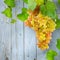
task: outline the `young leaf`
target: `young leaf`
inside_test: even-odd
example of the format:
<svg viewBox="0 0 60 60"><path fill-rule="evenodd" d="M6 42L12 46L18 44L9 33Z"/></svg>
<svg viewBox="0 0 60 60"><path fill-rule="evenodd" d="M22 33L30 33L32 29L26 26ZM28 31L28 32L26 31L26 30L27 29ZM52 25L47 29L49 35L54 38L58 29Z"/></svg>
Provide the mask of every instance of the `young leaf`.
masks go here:
<svg viewBox="0 0 60 60"><path fill-rule="evenodd" d="M45 6L46 5L41 5L40 8L40 12L41 10L42 14L46 15L47 10Z"/></svg>
<svg viewBox="0 0 60 60"><path fill-rule="evenodd" d="M12 16L12 9L11 8L7 8L1 13L3 14L9 18L13 17Z"/></svg>
<svg viewBox="0 0 60 60"><path fill-rule="evenodd" d="M48 1L47 0L46 5L47 10L52 11L56 10L56 4L55 6L54 2Z"/></svg>
<svg viewBox="0 0 60 60"><path fill-rule="evenodd" d="M43 14L48 16L52 18L52 19L56 19L57 16L56 11L56 6L53 2L49 1L47 1L45 5L41 5L40 10L42 13Z"/></svg>
<svg viewBox="0 0 60 60"><path fill-rule="evenodd" d="M17 20L13 19L11 21L12 24L16 23L16 21Z"/></svg>
<svg viewBox="0 0 60 60"><path fill-rule="evenodd" d="M28 14L26 13L20 13L22 14L18 14L17 16L19 20L24 21L28 18Z"/></svg>
<svg viewBox="0 0 60 60"><path fill-rule="evenodd" d="M41 5L44 4L44 0L36 0L37 5Z"/></svg>
<svg viewBox="0 0 60 60"><path fill-rule="evenodd" d="M57 14L56 11L47 11L47 15L50 17L55 20L57 18Z"/></svg>
<svg viewBox="0 0 60 60"><path fill-rule="evenodd" d="M27 8L26 10L26 8L22 8L22 13L18 14L17 17L19 20L24 21L28 18Z"/></svg>
<svg viewBox="0 0 60 60"><path fill-rule="evenodd" d="M56 22L56 29L59 29L60 27L60 19L57 19Z"/></svg>
<svg viewBox="0 0 60 60"><path fill-rule="evenodd" d="M60 0L58 0L59 5L60 4Z"/></svg>
<svg viewBox="0 0 60 60"><path fill-rule="evenodd" d="M25 3L28 4L28 0L24 0Z"/></svg>
<svg viewBox="0 0 60 60"><path fill-rule="evenodd" d="M6 4L10 7L15 7L15 0L4 0L5 5Z"/></svg>
<svg viewBox="0 0 60 60"><path fill-rule="evenodd" d="M46 54L46 56L47 60L54 60L54 57L57 56L57 52L53 50L49 50Z"/></svg>
<svg viewBox="0 0 60 60"><path fill-rule="evenodd" d="M60 39L57 39L57 43L56 46L60 51Z"/></svg>
<svg viewBox="0 0 60 60"><path fill-rule="evenodd" d="M22 8L22 12L27 12L27 8Z"/></svg>
<svg viewBox="0 0 60 60"><path fill-rule="evenodd" d="M28 7L30 10L34 10L36 8L37 4L35 0L28 0Z"/></svg>

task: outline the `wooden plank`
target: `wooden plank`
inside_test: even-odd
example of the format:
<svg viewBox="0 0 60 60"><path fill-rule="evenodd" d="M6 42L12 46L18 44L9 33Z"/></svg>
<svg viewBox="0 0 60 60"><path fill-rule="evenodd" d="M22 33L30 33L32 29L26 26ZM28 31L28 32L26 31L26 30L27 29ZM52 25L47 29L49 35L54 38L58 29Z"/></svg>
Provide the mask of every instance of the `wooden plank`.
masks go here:
<svg viewBox="0 0 60 60"><path fill-rule="evenodd" d="M5 32L6 26L5 28L6 24L4 24L3 20L7 20L6 19L1 13L0 16L1 19L0 22L1 20L0 25L1 34L0 32L1 37L1 40L0 41L2 42L0 51L2 49L2 53L1 51L2 55L1 53L2 56L0 56L0 60L4 60L5 58L5 46L6 48L5 44L6 38L5 39L2 37L5 37ZM0 12L3 12L1 11L5 9L5 8L4 4L2 0L0 0L0 9L1 7ZM3 30L4 30L4 31L3 32ZM3 46L4 47L2 47L2 46Z"/></svg>
<svg viewBox="0 0 60 60"><path fill-rule="evenodd" d="M24 43L23 45L24 34L23 36L24 32L23 28L24 30L23 26L24 28L23 23L21 20L20 22L18 18L17 20L16 26L17 32L17 55L18 55L17 59L20 60L24 60L24 45L23 47ZM23 1L22 0L18 0L16 4L17 5L16 8L17 8L16 11L16 15L20 13L21 13L21 9L23 6Z"/></svg>
<svg viewBox="0 0 60 60"><path fill-rule="evenodd" d="M13 14L14 18L18 21L17 22L13 27L12 25L12 60L24 60L23 53L23 37L24 39L23 34L23 23L17 19L16 15L20 13L21 11L22 6L23 8L23 4L22 0L16 0L16 6L13 12ZM15 14L14 15L14 13L15 13ZM14 36L14 37L13 38L13 36ZM14 59L14 57L15 57L15 58Z"/></svg>
<svg viewBox="0 0 60 60"><path fill-rule="evenodd" d="M12 58L11 56L12 60L17 60L17 55L16 57L17 53L16 42L17 41L16 36L16 24L12 24L11 26L12 27L11 30L12 35L11 33L12 41L11 40L12 45L11 47L13 48L11 48L12 52L11 50L12 54ZM13 17L12 19L16 19L16 13L15 15L16 10L15 12L16 6L15 9L14 7L12 11Z"/></svg>
<svg viewBox="0 0 60 60"><path fill-rule="evenodd" d="M1 20L0 22L0 60L4 60L5 59L5 55L3 54L5 54L4 49L5 51L4 44L3 35L4 31L3 33L3 28L1 26L3 26ZM2 17L1 14L0 16Z"/></svg>
<svg viewBox="0 0 60 60"><path fill-rule="evenodd" d="M36 41L35 32L31 29L27 27L25 27L25 60L32 60L36 59L37 55L36 57Z"/></svg>
<svg viewBox="0 0 60 60"><path fill-rule="evenodd" d="M47 51L44 51L40 50L37 46L37 60L46 60L45 56L46 52Z"/></svg>
<svg viewBox="0 0 60 60"><path fill-rule="evenodd" d="M11 57L11 42L10 44L11 38L11 25L6 23L8 20L8 23L10 19L6 18L3 14L0 14L1 21L0 19L1 23L0 21L0 26L1 34L0 32L1 38L0 37L1 41L0 39L1 43L2 41L1 46L2 51L1 54L2 52L1 56L2 55L0 59L1 60L7 60L5 59L12 60L10 59ZM6 5L4 4L3 0L0 0L0 9L1 7L0 12L2 12L4 10Z"/></svg>
<svg viewBox="0 0 60 60"><path fill-rule="evenodd" d="M25 48L25 60L36 60L37 58L37 48L36 44L37 42L36 38L35 33L31 28L25 26L24 31L25 29L25 36L24 34L25 37L24 38L25 42L24 40ZM24 6L25 7L27 8L27 5L25 3Z"/></svg>
<svg viewBox="0 0 60 60"><path fill-rule="evenodd" d="M4 50L5 55L5 59L11 60L11 25L9 24L5 24L4 22L4 28L3 26L4 31L3 35L4 33L3 38L5 41L4 40L5 44L4 42L4 48L5 52Z"/></svg>

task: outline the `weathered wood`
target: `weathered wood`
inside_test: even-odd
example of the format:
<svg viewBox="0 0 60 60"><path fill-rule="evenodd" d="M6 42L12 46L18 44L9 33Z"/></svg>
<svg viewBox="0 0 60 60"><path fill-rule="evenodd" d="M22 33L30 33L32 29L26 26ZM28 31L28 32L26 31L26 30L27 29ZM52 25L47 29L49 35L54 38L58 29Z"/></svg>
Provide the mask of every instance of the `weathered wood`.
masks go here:
<svg viewBox="0 0 60 60"><path fill-rule="evenodd" d="M24 30L25 32L25 36L24 34L25 37L24 38L25 42L24 40L25 48L25 60L36 60L37 58L37 44L36 46L37 42L35 34L35 32L30 28L26 26L25 26ZM24 4L24 7L27 8L27 6L28 5Z"/></svg>
<svg viewBox="0 0 60 60"><path fill-rule="evenodd" d="M24 43L23 45L24 39L24 27L23 29L24 25L23 27L23 22L16 18L17 21L16 26L16 33L15 31L16 35L16 45L17 53L16 57L17 55L17 60L24 60ZM20 13L21 13L21 9L23 6L23 1L21 0L17 0L16 3L16 10L15 8L16 15Z"/></svg>
<svg viewBox="0 0 60 60"><path fill-rule="evenodd" d="M0 17L1 18L0 22L0 26L1 34L0 33L1 37L0 35L1 39L0 42L1 40L1 46L0 47L2 50L1 54L2 53L1 55L0 53L1 57L0 55L0 60L6 60L7 57L9 59L7 60L12 60L10 59L11 57L11 25L7 23L7 19L8 20L8 23L10 19L6 18L3 14L0 13L1 14ZM0 12L1 12L6 8L4 2L3 4L3 0L0 0Z"/></svg>
<svg viewBox="0 0 60 60"><path fill-rule="evenodd" d="M25 26L23 22L19 21L19 18L18 20L16 15L20 13L21 13L21 8L23 7L27 7L26 4L23 4L23 0L16 0L16 7L12 9L14 10L12 10L13 18L11 19L15 19L18 21L14 24L11 24L10 21L12 20L6 17L4 16L6 15L1 14L1 13L7 6L2 2L5 0L0 0L0 56L0 60L46 60L45 53L46 55L46 51L42 51L38 48L36 44L37 42L36 35L35 37L35 32L31 29L30 28ZM57 58L56 56L56 60L59 60L60 58L60 51L58 51L58 50L55 45L56 45L56 39L59 38L60 38L60 29L59 29L55 31L52 36L53 37L51 41L50 48L48 49L53 49L57 51L59 54ZM59 8L60 9L59 7L58 9L58 13L60 13L59 10L60 12ZM56 6L60 7L59 5ZM56 2L55 2L56 4L58 3Z"/></svg>

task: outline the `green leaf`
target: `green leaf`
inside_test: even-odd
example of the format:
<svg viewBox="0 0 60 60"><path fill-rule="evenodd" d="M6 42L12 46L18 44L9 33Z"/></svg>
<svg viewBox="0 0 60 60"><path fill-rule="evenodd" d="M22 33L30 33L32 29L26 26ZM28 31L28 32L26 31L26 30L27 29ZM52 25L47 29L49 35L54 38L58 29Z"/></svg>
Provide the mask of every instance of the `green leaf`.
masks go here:
<svg viewBox="0 0 60 60"><path fill-rule="evenodd" d="M55 20L57 18L57 14L56 11L47 11L47 13L46 14L50 17Z"/></svg>
<svg viewBox="0 0 60 60"><path fill-rule="evenodd" d="M56 22L56 29L59 29L60 27L60 19L57 19Z"/></svg>
<svg viewBox="0 0 60 60"><path fill-rule="evenodd" d="M54 19L56 19L57 16L56 11L56 6L53 2L49 1L46 3L47 13L47 15Z"/></svg>
<svg viewBox="0 0 60 60"><path fill-rule="evenodd" d="M37 5L41 5L44 4L44 0L36 0Z"/></svg>
<svg viewBox="0 0 60 60"><path fill-rule="evenodd" d="M26 8L22 8L22 13L18 14L17 17L19 20L24 21L28 18L29 14L28 16L27 9Z"/></svg>
<svg viewBox="0 0 60 60"><path fill-rule="evenodd" d="M20 13L22 14L18 14L17 16L19 20L24 21L28 18L28 14L26 13Z"/></svg>
<svg viewBox="0 0 60 60"><path fill-rule="evenodd" d="M47 10L52 11L56 10L56 6L54 2L48 1L47 0L46 6Z"/></svg>
<svg viewBox="0 0 60 60"><path fill-rule="evenodd" d="M46 9L45 5L41 5L40 8L40 12L41 10L42 14L46 15L47 10Z"/></svg>
<svg viewBox="0 0 60 60"><path fill-rule="evenodd" d="M60 0L58 0L59 5L60 4Z"/></svg>
<svg viewBox="0 0 60 60"><path fill-rule="evenodd" d="M54 58L52 57L47 57L47 60L54 60Z"/></svg>
<svg viewBox="0 0 60 60"><path fill-rule="evenodd" d="M35 0L28 0L28 9L33 10L36 8L37 4Z"/></svg>
<svg viewBox="0 0 60 60"><path fill-rule="evenodd" d="M10 7L15 7L15 0L4 0L5 5L6 4Z"/></svg>
<svg viewBox="0 0 60 60"><path fill-rule="evenodd" d="M56 19L57 17L56 10L56 6L53 2L49 1L47 1L45 5L41 5L40 10L42 13L43 14L48 16L52 18L52 19Z"/></svg>
<svg viewBox="0 0 60 60"><path fill-rule="evenodd" d="M56 46L60 51L60 38L56 40L58 41L57 42Z"/></svg>
<svg viewBox="0 0 60 60"><path fill-rule="evenodd" d="M57 56L57 52L53 50L49 50L46 54L46 56L47 60L54 60L54 57Z"/></svg>
<svg viewBox="0 0 60 60"><path fill-rule="evenodd" d="M27 8L22 8L22 12L27 12Z"/></svg>
<svg viewBox="0 0 60 60"><path fill-rule="evenodd" d="M1 13L3 14L9 18L13 17L12 16L12 9L11 8L7 8Z"/></svg>
<svg viewBox="0 0 60 60"><path fill-rule="evenodd" d="M13 19L11 21L12 24L16 23L16 21L17 20Z"/></svg>
<svg viewBox="0 0 60 60"><path fill-rule="evenodd" d="M28 4L28 0L24 0L25 3Z"/></svg>

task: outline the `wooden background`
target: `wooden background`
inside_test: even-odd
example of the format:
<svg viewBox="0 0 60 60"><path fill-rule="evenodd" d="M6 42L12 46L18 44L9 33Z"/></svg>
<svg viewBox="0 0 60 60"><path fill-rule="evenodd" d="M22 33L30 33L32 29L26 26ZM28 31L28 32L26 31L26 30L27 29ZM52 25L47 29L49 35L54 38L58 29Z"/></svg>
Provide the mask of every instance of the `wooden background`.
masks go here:
<svg viewBox="0 0 60 60"><path fill-rule="evenodd" d="M37 40L36 39L35 32L31 29L25 26L24 27L24 23L18 20L16 16L17 14L21 12L21 8L23 7L27 7L26 6L23 2L22 0L16 0L16 6L17 7L13 8L13 13L12 11L13 15L13 19L14 18L18 21L14 24L11 24L10 21L12 20L6 17L4 16L6 15L1 14L2 11L6 8L8 7L3 3L3 0L0 0L0 56L0 60L46 60L45 56L46 52L47 51L41 51L36 45ZM59 53L57 57L56 56L55 60L60 60L60 52L56 47L56 39L59 38L60 38L60 29L59 29L55 31L54 30L53 36L51 37L53 37L51 41L50 48L48 49L53 49L57 51ZM57 13L59 14L57 15L60 15L60 11L59 13L60 8L56 1L56 0L55 1L55 2L57 5L58 9Z"/></svg>

